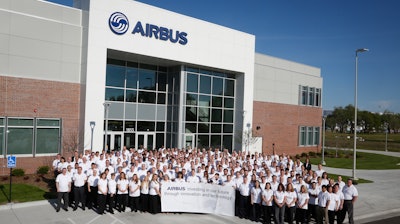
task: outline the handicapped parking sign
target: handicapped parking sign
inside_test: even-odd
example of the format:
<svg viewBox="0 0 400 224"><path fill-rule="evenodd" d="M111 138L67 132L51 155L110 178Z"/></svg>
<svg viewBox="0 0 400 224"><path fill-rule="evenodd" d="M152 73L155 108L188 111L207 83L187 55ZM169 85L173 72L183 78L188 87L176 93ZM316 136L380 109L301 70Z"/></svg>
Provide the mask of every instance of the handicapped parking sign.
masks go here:
<svg viewBox="0 0 400 224"><path fill-rule="evenodd" d="M7 168L15 168L16 166L16 156L7 156Z"/></svg>

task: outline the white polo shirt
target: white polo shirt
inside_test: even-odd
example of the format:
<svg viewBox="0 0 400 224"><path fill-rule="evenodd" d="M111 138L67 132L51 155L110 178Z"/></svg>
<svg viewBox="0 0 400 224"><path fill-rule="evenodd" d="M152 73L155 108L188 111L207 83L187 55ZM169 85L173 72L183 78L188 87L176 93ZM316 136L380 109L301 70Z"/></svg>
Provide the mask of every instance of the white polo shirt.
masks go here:
<svg viewBox="0 0 400 224"><path fill-rule="evenodd" d="M69 190L69 184L71 183L71 179L69 175L65 174L65 175L61 173L62 174L57 175L56 181L58 184L58 188L59 192L68 192Z"/></svg>
<svg viewBox="0 0 400 224"><path fill-rule="evenodd" d="M73 177L74 185L76 187L80 187L84 186L85 182L87 179L86 173L85 175L83 172L81 174L77 173L75 173Z"/></svg>
<svg viewBox="0 0 400 224"><path fill-rule="evenodd" d="M342 191L344 196L344 200L353 200L353 197L358 196L358 192L356 188L352 184L350 187L347 185L344 186Z"/></svg>

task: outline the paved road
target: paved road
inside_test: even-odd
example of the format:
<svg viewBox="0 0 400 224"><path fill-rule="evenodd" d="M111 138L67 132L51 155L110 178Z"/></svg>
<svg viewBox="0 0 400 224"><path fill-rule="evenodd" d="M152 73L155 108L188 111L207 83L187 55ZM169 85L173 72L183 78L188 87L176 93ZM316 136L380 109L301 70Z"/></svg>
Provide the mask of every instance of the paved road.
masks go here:
<svg viewBox="0 0 400 224"><path fill-rule="evenodd" d="M61 224L75 224L84 223L89 224L93 223L100 224L122 224L135 222L140 223L163 223L185 224L188 222L203 224L235 223L239 224L254 223L249 221L233 217L199 214L160 214L154 215L128 212L122 213L99 215L90 210L83 211L79 210L75 212L70 211L66 212L62 210L58 213L55 212L54 205L46 201L33 202L0 206L0 223L6 223L33 224L37 223L44 224L56 223ZM400 170L358 170L356 175L360 178L368 179L374 181L374 183L357 185L359 192L359 199L355 205L355 219L356 223L363 223L370 224L374 223L383 224L400 223L398 215L400 214ZM348 176L352 175L351 170L323 167L329 173L340 174ZM390 153L394 156L400 157L400 153ZM374 152L369 150L366 152ZM382 153L380 150L376 152Z"/></svg>

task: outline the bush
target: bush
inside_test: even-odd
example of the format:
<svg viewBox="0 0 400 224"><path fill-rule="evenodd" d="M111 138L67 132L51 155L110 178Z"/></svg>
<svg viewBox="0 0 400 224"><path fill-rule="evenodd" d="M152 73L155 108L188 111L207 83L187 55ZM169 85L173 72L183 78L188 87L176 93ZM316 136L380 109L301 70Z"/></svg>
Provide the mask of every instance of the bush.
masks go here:
<svg viewBox="0 0 400 224"><path fill-rule="evenodd" d="M50 167L48 166L40 166L37 170L37 174L41 175L48 174L48 173L50 169Z"/></svg>
<svg viewBox="0 0 400 224"><path fill-rule="evenodd" d="M317 154L315 152L311 151L310 150L309 155L311 157L313 157Z"/></svg>
<svg viewBox="0 0 400 224"><path fill-rule="evenodd" d="M12 176L18 176L16 177L24 176L25 175L25 171L23 169L17 168L18 169L13 169L12 172Z"/></svg>

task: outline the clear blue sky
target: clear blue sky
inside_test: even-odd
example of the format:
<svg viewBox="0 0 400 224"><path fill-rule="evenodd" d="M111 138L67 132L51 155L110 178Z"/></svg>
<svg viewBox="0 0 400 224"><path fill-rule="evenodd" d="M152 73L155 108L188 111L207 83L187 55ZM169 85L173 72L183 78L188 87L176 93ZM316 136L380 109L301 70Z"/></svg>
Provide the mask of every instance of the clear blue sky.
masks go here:
<svg viewBox="0 0 400 224"><path fill-rule="evenodd" d="M199 1L165 0L139 0L148 4L252 34L256 35L256 51L265 54L321 68L321 74L323 78L323 108L327 110L354 103L355 50L359 48L367 48L371 51L359 54L358 105L359 109L374 112L382 112L386 110L400 114L400 0L394 0L338 0L332 1L310 0L305 1L273 0L203 0ZM50 0L68 5L72 5L72 0Z"/></svg>

